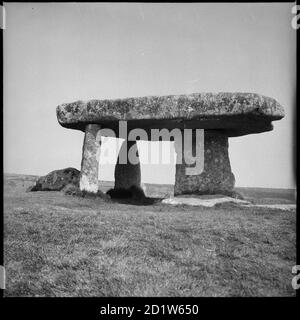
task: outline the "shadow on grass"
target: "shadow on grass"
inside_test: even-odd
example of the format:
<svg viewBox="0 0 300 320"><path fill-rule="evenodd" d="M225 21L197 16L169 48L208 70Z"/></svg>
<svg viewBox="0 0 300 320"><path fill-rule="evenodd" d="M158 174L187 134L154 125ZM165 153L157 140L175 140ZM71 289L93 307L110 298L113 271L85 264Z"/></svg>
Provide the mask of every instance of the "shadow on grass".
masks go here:
<svg viewBox="0 0 300 320"><path fill-rule="evenodd" d="M142 205L152 205L162 200L162 198L152 198L146 197L143 190L142 189L135 186L132 186L128 189L116 188L108 190L106 194L109 195L113 202L121 203L121 204Z"/></svg>
<svg viewBox="0 0 300 320"><path fill-rule="evenodd" d="M124 198L115 198L110 200L115 203L126 204L135 205L139 206L152 205L158 203L160 203L163 198L150 198L146 197L142 199Z"/></svg>

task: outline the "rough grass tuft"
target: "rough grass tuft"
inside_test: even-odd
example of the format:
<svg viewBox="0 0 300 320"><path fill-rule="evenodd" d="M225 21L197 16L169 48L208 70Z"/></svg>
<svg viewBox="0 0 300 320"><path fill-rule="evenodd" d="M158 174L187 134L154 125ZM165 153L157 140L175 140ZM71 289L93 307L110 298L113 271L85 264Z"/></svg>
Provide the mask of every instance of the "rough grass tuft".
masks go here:
<svg viewBox="0 0 300 320"><path fill-rule="evenodd" d="M100 198L105 200L109 200L110 199L109 195L106 194L99 190L97 193L94 193L85 191L81 191L78 186L72 184L68 184L63 190L64 194L69 195L85 198Z"/></svg>

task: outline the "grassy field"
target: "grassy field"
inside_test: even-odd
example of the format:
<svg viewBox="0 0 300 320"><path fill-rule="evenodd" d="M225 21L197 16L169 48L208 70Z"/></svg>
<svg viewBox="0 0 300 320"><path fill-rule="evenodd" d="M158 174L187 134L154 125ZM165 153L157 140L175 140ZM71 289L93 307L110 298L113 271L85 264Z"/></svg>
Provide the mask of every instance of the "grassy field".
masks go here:
<svg viewBox="0 0 300 320"><path fill-rule="evenodd" d="M35 176L6 175L4 183L4 262L7 278L5 296L191 296L294 296L295 292L291 286L291 267L296 264L296 215L294 211L260 208L242 208L236 205L225 204L212 208L164 205L158 202L151 205L132 205L103 200L99 198L93 199L69 196L59 192L39 192L25 193L26 188L34 182ZM282 196L280 201L293 201L288 197Z"/></svg>

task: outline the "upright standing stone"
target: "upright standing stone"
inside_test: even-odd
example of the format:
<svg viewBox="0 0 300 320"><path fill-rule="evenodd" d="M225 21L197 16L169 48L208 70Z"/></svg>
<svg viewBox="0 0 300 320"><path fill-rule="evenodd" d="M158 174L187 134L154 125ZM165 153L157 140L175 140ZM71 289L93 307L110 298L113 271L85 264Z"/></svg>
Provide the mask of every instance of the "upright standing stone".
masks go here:
<svg viewBox="0 0 300 320"><path fill-rule="evenodd" d="M193 165L185 164L184 157L182 157L182 164L176 164L176 171L174 191L174 195L189 194L213 194L220 193L227 194L233 191L235 182L235 179L231 169L228 153L228 137L220 135L210 135L205 131L204 138L204 165L202 173L198 175L186 175L186 168L195 166ZM193 141L192 145L193 153L195 153L196 141L193 135ZM175 149L178 153L176 146ZM182 152L184 149L182 146Z"/></svg>
<svg viewBox="0 0 300 320"><path fill-rule="evenodd" d="M135 153L137 159L139 156L136 141L124 141L120 149L115 169L115 189L120 189L129 190L133 186L138 187L136 188L141 188L141 172L139 159L135 164L130 163L128 156L129 150L131 154ZM121 159L126 159L126 163L122 163Z"/></svg>
<svg viewBox="0 0 300 320"><path fill-rule="evenodd" d="M85 134L83 146L81 167L80 182L80 190L95 193L97 193L98 189L98 172L100 151L100 147L101 143L99 134L97 135L99 130L101 129L101 126L97 124L87 124L85 130Z"/></svg>

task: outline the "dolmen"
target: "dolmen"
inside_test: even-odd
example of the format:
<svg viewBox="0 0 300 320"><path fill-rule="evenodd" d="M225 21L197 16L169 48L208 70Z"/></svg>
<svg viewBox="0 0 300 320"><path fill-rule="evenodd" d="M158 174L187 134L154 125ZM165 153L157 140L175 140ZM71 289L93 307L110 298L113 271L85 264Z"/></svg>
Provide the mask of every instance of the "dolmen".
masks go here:
<svg viewBox="0 0 300 320"><path fill-rule="evenodd" d="M109 100L99 100L79 101L61 104L57 108L57 117L59 124L66 128L80 130L85 134L83 146L80 179L80 189L94 193L98 192L98 172L101 143L101 136L108 136L125 139L120 149L115 171L115 189L122 190L128 190L133 186L141 189L141 171L136 140L160 141L165 140L174 141L176 156L176 172L174 190L174 195L191 194L231 194L234 190L235 178L232 172L228 152L228 138L265 132L273 129L272 121L281 120L284 116L284 109L277 101L272 98L253 93L196 93L185 95L153 96Z"/></svg>

